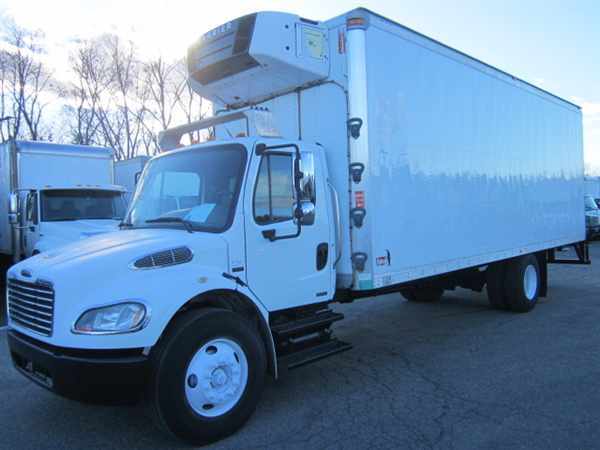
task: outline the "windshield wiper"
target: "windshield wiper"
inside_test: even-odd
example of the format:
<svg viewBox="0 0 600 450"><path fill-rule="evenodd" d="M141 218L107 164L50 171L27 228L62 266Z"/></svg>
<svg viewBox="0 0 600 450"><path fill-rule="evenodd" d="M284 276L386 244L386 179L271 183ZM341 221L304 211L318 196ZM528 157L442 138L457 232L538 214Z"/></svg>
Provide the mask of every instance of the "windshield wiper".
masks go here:
<svg viewBox="0 0 600 450"><path fill-rule="evenodd" d="M194 232L192 224L188 221L182 218L178 217L158 217L160 218L150 219L145 221L145 223L179 223L183 224L185 228L189 233L193 233Z"/></svg>

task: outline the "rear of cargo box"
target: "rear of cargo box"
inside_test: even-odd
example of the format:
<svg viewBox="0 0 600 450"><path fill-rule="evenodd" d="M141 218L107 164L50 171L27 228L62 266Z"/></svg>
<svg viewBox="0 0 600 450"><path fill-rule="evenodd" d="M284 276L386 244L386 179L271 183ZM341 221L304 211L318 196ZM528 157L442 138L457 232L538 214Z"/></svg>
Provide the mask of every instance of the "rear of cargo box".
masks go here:
<svg viewBox="0 0 600 450"><path fill-rule="evenodd" d="M368 163L365 172L364 204L367 212L363 226L369 237L367 264L355 287L361 289L376 288L439 274L584 240L582 120L579 108L513 77L376 15L369 14L366 32L366 53L368 108Z"/></svg>

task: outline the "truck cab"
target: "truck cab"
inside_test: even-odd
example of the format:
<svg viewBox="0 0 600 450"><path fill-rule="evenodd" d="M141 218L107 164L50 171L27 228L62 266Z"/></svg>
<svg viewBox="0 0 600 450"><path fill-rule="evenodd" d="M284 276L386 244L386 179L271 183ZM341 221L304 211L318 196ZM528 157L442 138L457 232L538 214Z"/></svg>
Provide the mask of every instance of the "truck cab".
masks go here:
<svg viewBox="0 0 600 450"><path fill-rule="evenodd" d="M25 189L18 192L21 213L17 215L17 225L20 230L20 253L27 257L56 248L71 242L98 234L117 230L120 222L125 214L124 188L115 185L97 186L81 186L48 186L37 189Z"/></svg>
<svg viewBox="0 0 600 450"><path fill-rule="evenodd" d="M213 270L234 274L245 284L256 286L254 293L268 310L289 308L297 305L318 302L333 295L335 278L332 258L329 254L330 247L335 248L334 212L331 201L332 193L327 183L327 167L322 149L316 145L279 139L250 138L219 143L209 143L167 153L151 160L124 222L124 227L130 230L145 229L182 229L191 232L190 240L196 238L204 242L209 239L223 243L227 249L223 266ZM300 287L293 282L299 275L303 281ZM281 270L281 260L286 260L286 270Z"/></svg>
<svg viewBox="0 0 600 450"><path fill-rule="evenodd" d="M0 259L3 265L37 253L43 252L100 232L118 229L119 218L124 216L125 206L123 199L126 190L114 183L114 151L110 148L85 145L74 145L35 141L10 140L0 144L0 194L5 200L0 203Z"/></svg>
<svg viewBox="0 0 600 450"><path fill-rule="evenodd" d="M585 212L586 234L587 239L593 239L600 235L600 209L597 204L594 198L590 195L585 195L584 198L585 208Z"/></svg>
<svg viewBox="0 0 600 450"><path fill-rule="evenodd" d="M335 292L338 230L337 194L329 183L324 151L318 144L257 136L221 142L209 142L163 153L149 161L119 232L105 233L36 255L10 268L7 276L9 337L15 367L32 380L68 398L89 399L137 395L141 387L159 383L157 393L169 395L153 405L177 409L167 418L170 427L182 418L178 414L191 414L203 423L225 419L228 431L243 423L227 414L245 404L243 415L249 414L259 396L267 369L277 378L279 368L300 364L347 349L348 345L331 339L326 328L341 317L325 308ZM297 309L308 313L310 340L274 339L274 331L292 339L303 325ZM165 377L153 377L153 358L159 358ZM183 395L171 404L171 387ZM189 347L195 342L202 342L200 349ZM198 396L200 383L207 388ZM209 425L210 440L216 433ZM269 311L281 311L280 315L270 315ZM182 336L175 330L187 330ZM182 371L170 371L178 365Z"/></svg>

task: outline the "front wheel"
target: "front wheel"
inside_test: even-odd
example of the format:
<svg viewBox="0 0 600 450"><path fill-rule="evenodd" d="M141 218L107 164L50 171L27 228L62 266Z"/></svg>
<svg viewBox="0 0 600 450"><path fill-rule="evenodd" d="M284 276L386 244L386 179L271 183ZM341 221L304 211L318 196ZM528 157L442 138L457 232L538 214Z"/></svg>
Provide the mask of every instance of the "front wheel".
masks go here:
<svg viewBox="0 0 600 450"><path fill-rule="evenodd" d="M190 312L176 321L158 347L154 359L153 375L150 385L150 404L159 423L180 439L194 445L207 444L231 434L244 424L253 412L262 392L266 370L266 355L264 346L257 330L244 317L226 310L206 309Z"/></svg>

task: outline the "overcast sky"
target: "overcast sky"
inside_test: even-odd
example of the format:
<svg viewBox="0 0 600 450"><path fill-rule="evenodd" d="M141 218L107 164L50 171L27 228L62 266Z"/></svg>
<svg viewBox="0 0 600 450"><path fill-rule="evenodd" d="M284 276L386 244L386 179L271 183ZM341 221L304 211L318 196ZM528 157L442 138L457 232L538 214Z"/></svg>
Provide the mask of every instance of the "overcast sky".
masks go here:
<svg viewBox="0 0 600 450"><path fill-rule="evenodd" d="M56 0L0 0L0 15L13 18L20 25L44 30L49 41L48 56L59 73L65 70L68 50L74 38L88 37L109 31L121 34L135 41L142 52L148 55L162 54L174 58L183 56L189 44L207 30L246 13L263 10L277 10L293 12L312 19L327 19L358 6L364 6L388 17L579 104L583 107L586 162L600 172L600 0L387 0L341 1L305 0L301 1L235 0L208 1L204 0L82 0L78 1Z"/></svg>

